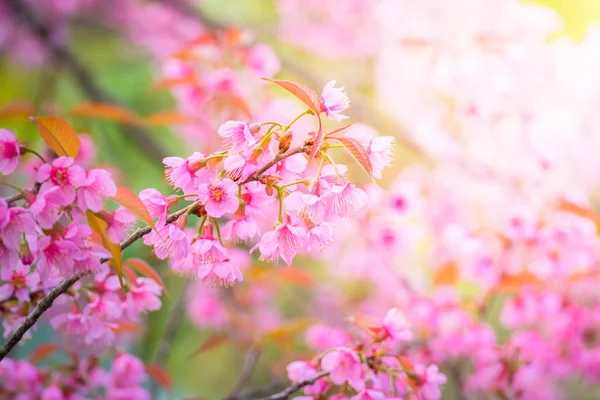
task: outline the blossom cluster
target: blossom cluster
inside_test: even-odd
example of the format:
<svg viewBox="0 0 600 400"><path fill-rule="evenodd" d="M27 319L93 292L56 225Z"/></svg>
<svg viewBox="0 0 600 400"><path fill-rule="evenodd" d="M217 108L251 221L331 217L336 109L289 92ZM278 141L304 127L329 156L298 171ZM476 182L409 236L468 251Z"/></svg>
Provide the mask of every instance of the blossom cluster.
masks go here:
<svg viewBox="0 0 600 400"><path fill-rule="evenodd" d="M116 273L103 263L112 257L111 253L104 247L88 223L89 213L106 224L106 236L112 243L118 243L125 238L137 218L123 207L110 211L104 210L104 201L116 194L117 188L109 172L98 168L85 169L82 165L88 163L90 154L83 151L78 159L62 156L47 162L40 155L41 161L31 165L31 177L35 183L31 189L25 190L18 188L21 194L0 200L0 305L5 337L9 337L17 326L22 324L31 309L60 281L78 274L95 274L94 279L77 282L66 295L59 298L51 310L53 327L66 333L72 343L79 343L87 348L102 349L114 344L116 334L122 324L137 322L142 313L160 308L161 287L152 279L138 276L132 271L126 275L127 287L122 286ZM7 175L14 173L22 154L35 152L19 143L10 131L0 129L0 173Z"/></svg>
<svg viewBox="0 0 600 400"><path fill-rule="evenodd" d="M0 397L5 398L34 399L48 400L61 399L128 399L145 400L151 398L150 394L144 386L148 378L145 366L138 358L126 353L119 354L112 361L108 369L103 369L98 358L94 357L83 358L75 353L70 353L70 362L50 368L42 368L31 362L24 360L4 359L0 365Z"/></svg>
<svg viewBox="0 0 600 400"><path fill-rule="evenodd" d="M297 253L317 253L333 241L335 226L331 223L334 217L347 217L353 215L367 204L366 193L348 180L346 166L337 162L328 154L333 141L339 141L345 127L331 132L310 133L295 129L294 123L306 114L321 119L312 108L334 120L346 118L342 113L350 103L343 89L334 87L335 82L330 82L325 87L318 101L287 124L276 122L250 123L238 121L227 121L217 129L226 150L207 154L196 152L187 158L169 157L164 159L167 180L182 194L166 196L155 189L142 190L140 197L152 217L158 219L157 229L144 236L144 243L153 246L156 256L161 259L169 259L171 266L175 271L201 280L211 286L230 286L243 279L240 269L223 242L256 242L249 252L259 252L261 260L277 263L281 259L290 266ZM365 155L360 161L363 166L367 165L374 176L381 176L381 170L390 162L393 149L393 139L373 138L366 147L356 141L351 144ZM166 221L170 208L182 201L190 202L183 214L173 221ZM199 223L193 230L186 227L191 216L198 217ZM298 148L291 146L300 140ZM324 139L317 143L319 137Z"/></svg>
<svg viewBox="0 0 600 400"><path fill-rule="evenodd" d="M360 344L352 346L348 335L333 335L329 332L315 326L310 334L314 340L315 349L323 351L311 361L294 361L286 367L290 381L298 383L307 381L311 383L304 386L305 396L296 397L303 400L330 399L374 400L379 399L404 399L417 398L423 400L438 400L441 396L441 386L446 383L446 376L439 372L437 365L415 364L405 356L406 348L414 336L406 319L398 309L394 308L388 311L382 322L378 324L361 322L360 326L364 329L363 338ZM323 378L317 379L321 370Z"/></svg>

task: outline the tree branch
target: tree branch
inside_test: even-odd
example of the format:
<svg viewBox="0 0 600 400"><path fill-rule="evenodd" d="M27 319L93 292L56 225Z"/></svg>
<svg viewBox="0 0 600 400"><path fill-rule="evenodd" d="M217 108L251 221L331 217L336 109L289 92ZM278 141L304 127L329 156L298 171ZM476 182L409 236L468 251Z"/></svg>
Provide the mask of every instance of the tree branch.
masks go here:
<svg viewBox="0 0 600 400"><path fill-rule="evenodd" d="M228 395L224 400L234 400L244 387L248 381L250 379L262 352L261 348L257 346L253 346L246 354L244 358L244 361L241 372L238 378L233 387Z"/></svg>
<svg viewBox="0 0 600 400"><path fill-rule="evenodd" d="M49 292L36 306L32 312L28 315L22 325L20 325L5 343L0 348L0 362L23 337L25 334L52 305L55 299L62 294L68 291L70 287L83 277L89 273L88 271L78 273L71 277L63 281ZM120 244L121 250L125 249L151 231L151 227L148 226L138 229ZM167 216L167 222L173 222L180 216L194 208L200 207L195 203ZM100 263L105 263L109 259L102 259Z"/></svg>
<svg viewBox="0 0 600 400"><path fill-rule="evenodd" d="M0 362L23 337L26 332L34 325L44 312L48 310L52 305L54 300L60 295L66 292L73 284L87 274L85 273L79 273L64 281L48 293L36 306L32 312L26 319L22 325L18 327L5 344L0 347ZM274 159L256 173L243 182L242 185L260 179L261 174L277 163L292 155L301 153L306 151L305 146L289 150L285 153L277 155ZM121 250L125 249L147 234L151 232L152 228L149 225L136 230L120 244ZM167 223L173 222L179 217L184 214L193 212L200 207L199 202L195 202L190 205L178 211L171 214L167 217ZM102 259L101 264L109 260L107 259Z"/></svg>
<svg viewBox="0 0 600 400"><path fill-rule="evenodd" d="M322 371L313 378L301 381L289 386L281 392L262 398L257 400L286 400L291 396L297 391L306 386L313 384L320 379L329 375L329 371Z"/></svg>
<svg viewBox="0 0 600 400"><path fill-rule="evenodd" d="M71 74L83 93L93 101L104 102L119 104L119 102L108 93L101 88L89 71L70 50L52 39L51 30L27 5L26 2L19 0L6 0L5 2L9 10L13 13L14 17L22 21L36 38L46 47L53 58ZM122 125L125 130L136 143L137 147L144 151L153 161L161 161L167 156L160 145L156 143L150 134L138 126Z"/></svg>

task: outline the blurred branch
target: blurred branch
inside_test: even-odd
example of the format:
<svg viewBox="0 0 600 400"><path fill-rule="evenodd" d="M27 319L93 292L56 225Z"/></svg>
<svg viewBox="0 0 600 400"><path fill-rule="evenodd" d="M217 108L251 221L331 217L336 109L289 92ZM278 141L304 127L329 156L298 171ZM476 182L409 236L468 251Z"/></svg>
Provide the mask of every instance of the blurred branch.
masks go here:
<svg viewBox="0 0 600 400"><path fill-rule="evenodd" d="M241 372L236 382L228 395L224 400L231 400L236 399L236 397L241 391L250 379L262 352L261 348L254 346L245 354L244 361Z"/></svg>
<svg viewBox="0 0 600 400"><path fill-rule="evenodd" d="M183 320L184 313L185 297L190 281L186 281L178 297L177 301L170 312L170 316L167 321L166 326L159 344L159 348L156 355L154 363L159 366L163 366L167 359L176 337L178 328ZM151 388L151 397L156 398L158 386L154 381Z"/></svg>
<svg viewBox="0 0 600 400"><path fill-rule="evenodd" d="M56 61L60 67L64 67L71 75L84 94L89 98L94 101L117 104L121 103L100 87L90 72L70 50L52 39L51 30L36 14L34 10L29 8L24 1L18 0L6 0L5 2L8 8L13 14L15 18L21 20L28 28L31 32L48 50L51 55ZM161 162L166 155L161 147L156 142L146 130L136 126L123 125L123 128L135 142L138 148L147 154L151 160Z"/></svg>

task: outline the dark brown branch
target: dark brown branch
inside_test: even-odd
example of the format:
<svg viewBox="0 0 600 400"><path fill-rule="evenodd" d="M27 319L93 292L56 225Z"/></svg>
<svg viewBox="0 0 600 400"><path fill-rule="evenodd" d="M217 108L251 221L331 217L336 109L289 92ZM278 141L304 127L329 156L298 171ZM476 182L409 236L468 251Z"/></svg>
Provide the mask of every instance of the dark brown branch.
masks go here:
<svg viewBox="0 0 600 400"><path fill-rule="evenodd" d="M36 306L32 312L28 315L23 324L19 326L6 342L0 348L0 362L23 337L28 330L34 325L44 312L46 312L52 305L55 299L62 294L68 291L68 289L80 279L88 273L86 272L78 273L62 282L48 293ZM148 226L138 229L120 244L121 250L125 249L151 231L151 227ZM194 203L168 216L167 222L172 222L185 213L189 212L198 207L198 203ZM105 263L109 259L102 259L100 263Z"/></svg>
<svg viewBox="0 0 600 400"><path fill-rule="evenodd" d="M48 295L41 300L36 306L32 312L0 349L0 362L23 337L26 332L35 324L42 314L50 308L54 300L60 295L64 293L85 274L77 274L72 277L64 281L59 285L50 291ZM293 155L306 152L305 145L278 155L269 163L241 184L243 184L260 179L262 173L284 159ZM125 249L141 238L153 230L149 225L138 229L134 232L120 244L121 250ZM184 214L190 214L200 207L200 203L196 202L174 213L170 214L167 218L168 223L174 222L179 217ZM101 259L102 264L109 260Z"/></svg>
<svg viewBox="0 0 600 400"><path fill-rule="evenodd" d="M14 17L22 21L37 39L46 47L53 58L70 73L82 91L93 101L104 102L120 104L114 97L101 88L87 68L81 62L70 50L52 39L51 30L36 14L34 10L30 9L24 1L18 0L6 0L6 4L9 10L13 13ZM166 155L161 146L154 141L151 135L139 126L123 125L124 128L128 134L136 143L137 147L144 151L153 161L162 161Z"/></svg>

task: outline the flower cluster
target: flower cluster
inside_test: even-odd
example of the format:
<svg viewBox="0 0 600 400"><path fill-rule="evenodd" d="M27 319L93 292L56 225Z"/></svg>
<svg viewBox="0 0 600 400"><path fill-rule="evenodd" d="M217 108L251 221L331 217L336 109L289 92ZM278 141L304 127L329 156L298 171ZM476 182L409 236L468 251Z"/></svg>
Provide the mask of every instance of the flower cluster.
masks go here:
<svg viewBox="0 0 600 400"><path fill-rule="evenodd" d="M281 259L289 265L297 254L303 252L318 252L333 241L335 226L331 223L334 217L346 217L354 214L367 204L366 193L350 182L346 174L347 167L334 161L329 154L333 142L351 143L352 149L368 155L359 159L360 163L375 176L380 176L381 169L389 164L393 143L393 138L374 138L368 148L354 140L346 142L339 135L345 128L327 133L323 131L311 134L295 130L294 122L305 114L314 115L313 108L336 120L345 117L341 114L350 102L344 91L331 82L325 86L322 96L314 95L319 101L286 125L278 122L250 123L235 121L227 121L219 127L218 133L226 150L208 154L196 152L187 158L169 157L164 159L167 180L182 194L166 196L154 189L146 189L139 194L153 218L158 219L157 230L144 236L144 243L153 246L156 256L161 259L169 258L172 269L200 280L211 286L230 286L242 279L241 270L222 242L256 242L250 252L259 252L261 260L277 263ZM184 200L191 202L180 217L173 221L166 221L170 208ZM195 229L186 228L191 215L198 218L199 223ZM302 139L300 146L290 147L299 135Z"/></svg>
<svg viewBox="0 0 600 400"><path fill-rule="evenodd" d="M82 358L75 353L70 353L70 362L50 368L42 368L28 361L23 360L5 359L0 362L0 397L7 398L40 399L46 400L55 399L128 399L145 400L151 398L150 393L143 387L148 378L144 364L136 357L126 353L119 354L112 361L108 369L103 369L97 357Z"/></svg>
<svg viewBox="0 0 600 400"><path fill-rule="evenodd" d="M101 244L88 222L90 215L106 224L105 233L106 239L113 243L119 243L133 226L137 217L122 207L110 212L104 209L104 201L117 193L117 187L108 171L95 168L83 169L86 159L61 156L48 163L43 159L35 165L32 175L36 184L29 190L19 189L21 194L0 201L0 312L3 318L4 336L8 338L23 321L30 311L61 279L91 273L95 274L93 279L77 282L65 296L60 297L52 308L51 323L53 327L66 333L73 343L79 343L87 348L101 349L113 344L120 325L137 322L141 313L159 309L161 288L153 279L138 276L128 266L126 275L127 289L123 288L116 273L102 263L114 256ZM22 154L34 151L19 144L13 134L6 130L0 130L0 172L5 175L13 174Z"/></svg>
<svg viewBox="0 0 600 400"><path fill-rule="evenodd" d="M331 336L332 331L317 333L313 330L311 335L317 348L324 351L310 361L294 361L287 366L288 377L292 382L303 384L305 396L296 397L307 400L323 399L327 398L360 400L377 399L405 399L416 398L424 400L438 400L441 396L441 386L446 383L446 378L435 365L414 364L406 355L405 347L409 345L413 337L411 329L405 318L397 309L393 308L388 311L381 323L376 324L362 320L359 325L365 330L370 341L363 340L360 344L351 347L349 337L343 335Z"/></svg>

